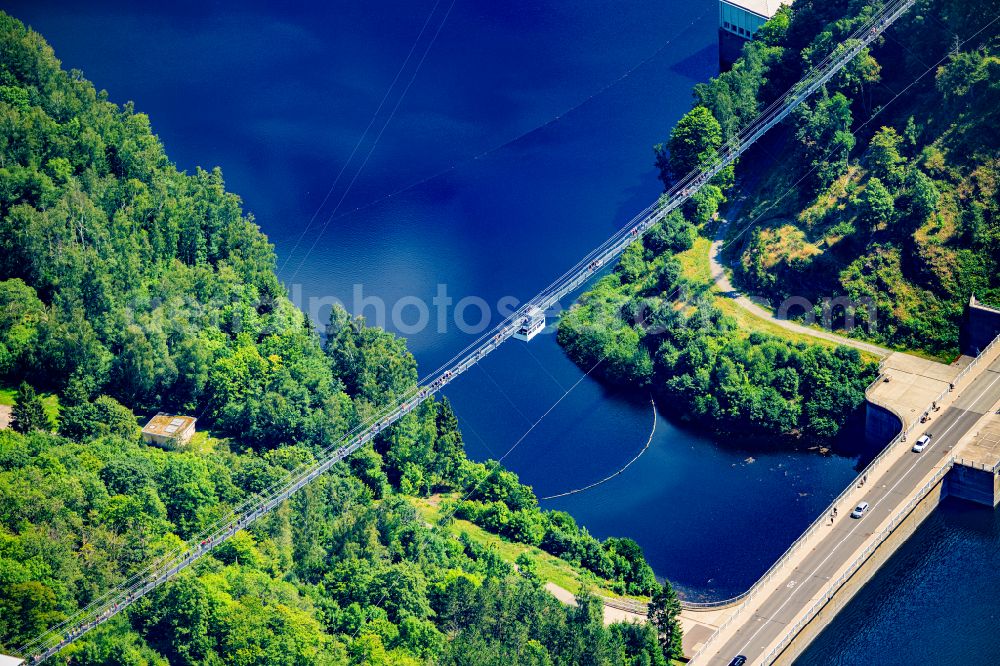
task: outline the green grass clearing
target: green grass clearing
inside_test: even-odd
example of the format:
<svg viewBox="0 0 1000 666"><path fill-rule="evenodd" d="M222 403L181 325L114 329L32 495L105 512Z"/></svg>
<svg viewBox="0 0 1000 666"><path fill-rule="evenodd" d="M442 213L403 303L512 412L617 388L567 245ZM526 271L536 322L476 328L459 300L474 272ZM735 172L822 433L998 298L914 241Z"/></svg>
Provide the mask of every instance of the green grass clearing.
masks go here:
<svg viewBox="0 0 1000 666"><path fill-rule="evenodd" d="M710 266L708 261L712 240L699 234L695 240L693 246L687 250L676 254L675 258L680 262L682 276L696 283L707 284L712 282Z"/></svg>
<svg viewBox="0 0 1000 666"><path fill-rule="evenodd" d="M543 581L553 583L574 594L578 593L585 582L595 594L610 597L618 597L622 596L600 585L598 579L589 572L584 571L567 562L536 547L507 541L468 521L455 519L442 528L457 538L464 533L473 541L482 546L493 549L504 561L514 564L519 556L525 553L535 566L536 573ZM442 506L441 501L449 497L440 496L434 499L407 498L415 508L423 521L437 526L441 517ZM639 598L645 602L649 599Z"/></svg>
<svg viewBox="0 0 1000 666"><path fill-rule="evenodd" d="M228 446L228 441L214 436L208 431L196 430L190 441L178 450L188 451L199 454L207 454L216 450L221 446L225 447Z"/></svg>
<svg viewBox="0 0 1000 666"><path fill-rule="evenodd" d="M40 396L46 412L52 421L56 424L60 411L60 406L58 396L50 393L41 393ZM0 405L14 406L17 392L17 387L4 386L0 388Z"/></svg>

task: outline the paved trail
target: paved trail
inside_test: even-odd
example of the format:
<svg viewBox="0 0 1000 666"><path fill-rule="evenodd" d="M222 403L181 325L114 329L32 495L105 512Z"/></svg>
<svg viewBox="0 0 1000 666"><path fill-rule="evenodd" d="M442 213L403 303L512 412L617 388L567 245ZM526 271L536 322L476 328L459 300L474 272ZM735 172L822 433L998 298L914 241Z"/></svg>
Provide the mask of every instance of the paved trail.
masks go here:
<svg viewBox="0 0 1000 666"><path fill-rule="evenodd" d="M722 296L732 299L738 306L757 317L771 322L791 332L802 334L848 346L885 358L894 352L890 349L827 331L805 326L788 320L776 317L773 312L740 292L732 284L721 261L721 255L729 225L729 220L723 220L710 247L709 256L711 276L716 287ZM728 213L737 215L742 202L737 202Z"/></svg>
<svg viewBox="0 0 1000 666"><path fill-rule="evenodd" d="M646 623L647 619L645 614L636 612L639 608L639 603L628 604L629 600L618 600L623 603L615 603L611 600L599 596L603 605L603 620L605 625L621 622ZM557 600L566 605L575 606L576 602L575 595L564 588L552 582L546 582L544 586ZM623 606L633 605L637 607L632 610L626 610Z"/></svg>

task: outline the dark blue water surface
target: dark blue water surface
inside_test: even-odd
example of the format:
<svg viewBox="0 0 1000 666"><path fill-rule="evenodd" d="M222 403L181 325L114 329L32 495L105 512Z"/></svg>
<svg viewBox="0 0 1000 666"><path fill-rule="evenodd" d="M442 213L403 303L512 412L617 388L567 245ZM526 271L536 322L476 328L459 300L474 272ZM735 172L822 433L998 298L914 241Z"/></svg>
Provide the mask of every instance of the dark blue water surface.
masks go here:
<svg viewBox="0 0 1000 666"><path fill-rule="evenodd" d="M322 321L333 299L407 337L424 373L432 370L473 339L455 324L455 306L465 297L483 299L494 322L501 298L527 300L659 194L650 149L689 106L691 86L716 74L716 0L608 2L599 0L513 2L376 0L295 8L246 1L227 8L211 1L146 10L122 3L33 2L13 5L12 12L43 32L67 67L79 68L117 101L135 100L181 169L218 165L275 244L281 276L297 303ZM594 534L630 536L639 542L657 573L669 577L690 597L718 598L741 592L764 571L854 474L855 458L718 443L659 417L649 450L626 471L598 488L542 504L569 511ZM616 471L645 446L654 420L648 397L611 394L567 361L550 333L528 344L508 344L449 387L472 457L500 457L543 497L586 485ZM441 321L431 299L440 294L452 300ZM481 317L475 304L465 304L464 320L475 325ZM427 325L417 331L421 312L411 297L427 304Z"/></svg>

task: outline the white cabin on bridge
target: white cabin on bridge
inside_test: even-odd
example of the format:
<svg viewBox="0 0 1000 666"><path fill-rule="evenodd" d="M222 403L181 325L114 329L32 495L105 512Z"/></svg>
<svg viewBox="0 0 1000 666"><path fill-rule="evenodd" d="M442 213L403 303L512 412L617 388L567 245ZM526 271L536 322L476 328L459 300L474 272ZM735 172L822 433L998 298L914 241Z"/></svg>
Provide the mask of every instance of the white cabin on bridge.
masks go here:
<svg viewBox="0 0 1000 666"><path fill-rule="evenodd" d="M545 328L545 315L544 311L537 307L533 307L529 308L525 317L521 320L518 330L512 335L517 339L525 341L529 341Z"/></svg>

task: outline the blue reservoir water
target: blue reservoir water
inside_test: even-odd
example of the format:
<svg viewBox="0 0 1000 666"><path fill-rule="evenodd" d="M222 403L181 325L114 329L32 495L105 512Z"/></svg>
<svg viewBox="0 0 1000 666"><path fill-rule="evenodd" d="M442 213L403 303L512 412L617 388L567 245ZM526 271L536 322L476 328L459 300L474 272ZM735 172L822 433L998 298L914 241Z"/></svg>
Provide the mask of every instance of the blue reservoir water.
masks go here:
<svg viewBox="0 0 1000 666"><path fill-rule="evenodd" d="M598 0L514 2L378 0L281 9L260 2L179 4L153 9L118 3L33 2L10 5L10 11L43 32L67 67L77 67L120 102L131 99L146 113L180 169L219 165L276 246L281 276L297 303L322 321L333 299L407 337L424 373L431 371L475 337L457 326L457 307L466 323L479 323L481 301L494 322L500 303L530 298L659 194L650 149L689 106L691 86L716 74L716 1L639 0L625 5ZM691 598L721 598L740 592L761 574L854 474L857 457L774 451L767 446L715 441L660 417L648 451L625 472L591 491L542 503L567 511L596 535L625 535L638 540L657 573L669 577ZM471 456L501 458L543 497L590 484L620 468L646 444L654 417L647 397L612 394L569 363L549 333L527 344L508 344L449 387Z"/></svg>

